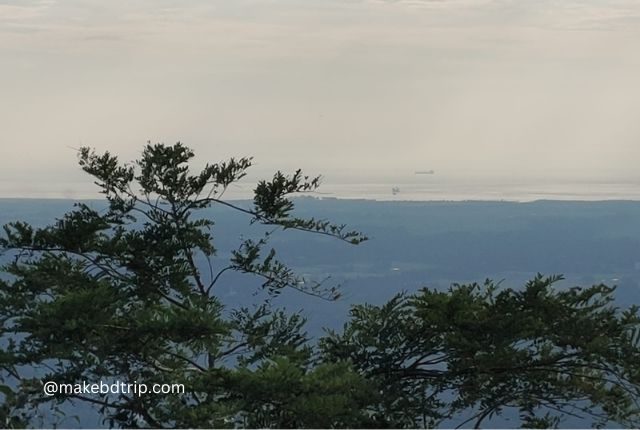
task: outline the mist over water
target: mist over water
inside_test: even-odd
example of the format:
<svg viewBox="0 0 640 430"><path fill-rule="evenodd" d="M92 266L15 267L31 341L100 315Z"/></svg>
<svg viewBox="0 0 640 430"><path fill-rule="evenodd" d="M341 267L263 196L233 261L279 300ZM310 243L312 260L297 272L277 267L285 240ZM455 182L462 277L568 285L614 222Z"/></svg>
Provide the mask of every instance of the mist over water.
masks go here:
<svg viewBox="0 0 640 430"><path fill-rule="evenodd" d="M414 175L417 177L357 178L341 181L324 178L320 187L316 192L304 194L320 198L357 199L388 201L502 201L525 202L540 200L583 201L628 200L640 200L640 182L628 180L612 181L590 181L586 180L562 181L531 179L521 179L515 180L507 178L480 179L470 178L440 178L435 175ZM0 198L19 198L94 199L103 197L89 180L82 183L75 182L44 184L19 184L8 182L0 182ZM256 181L243 181L229 187L222 196L226 199L251 199Z"/></svg>
<svg viewBox="0 0 640 430"><path fill-rule="evenodd" d="M464 201L469 200L525 202L539 200L567 200L590 201L613 200L640 200L640 182L564 182L542 181L476 180L468 179L467 180L445 181L434 180L398 182L390 181L367 183L343 183L337 184L325 183L319 196L353 199L365 198L363 199L398 201Z"/></svg>

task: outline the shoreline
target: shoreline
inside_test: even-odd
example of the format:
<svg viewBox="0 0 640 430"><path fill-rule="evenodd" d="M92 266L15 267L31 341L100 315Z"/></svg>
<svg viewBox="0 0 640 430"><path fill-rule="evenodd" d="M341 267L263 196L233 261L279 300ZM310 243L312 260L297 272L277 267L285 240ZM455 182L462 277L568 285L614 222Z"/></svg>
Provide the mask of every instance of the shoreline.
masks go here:
<svg viewBox="0 0 640 430"><path fill-rule="evenodd" d="M520 200L516 199L485 199L481 198L455 199L390 199L325 196L319 197L308 195L291 196L292 200L301 200L322 202L322 201L355 203L357 202L374 203L423 204L464 203L488 203L511 204L550 203L640 203L640 198L609 198L579 199L547 198L525 199ZM0 196L0 203L6 203L14 201L19 202L33 202L40 201L63 202L106 202L106 198L79 198L57 197L6 197ZM224 200L231 202L252 202L251 198L232 198Z"/></svg>

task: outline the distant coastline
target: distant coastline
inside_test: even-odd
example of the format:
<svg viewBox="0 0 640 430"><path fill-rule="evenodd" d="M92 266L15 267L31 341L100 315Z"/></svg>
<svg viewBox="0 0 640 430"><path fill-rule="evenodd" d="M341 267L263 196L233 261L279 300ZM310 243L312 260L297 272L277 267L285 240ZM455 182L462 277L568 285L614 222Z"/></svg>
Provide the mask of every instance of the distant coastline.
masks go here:
<svg viewBox="0 0 640 430"><path fill-rule="evenodd" d="M302 194L321 199L327 199L408 202L468 201L497 202L530 202L543 200L572 201L640 201L640 183L632 182L569 182L557 183L491 181L454 181L429 175L429 180L368 182L364 183L352 182L327 182L322 184L317 192ZM10 187L0 182L0 199L98 200L102 200L103 196L97 193L91 184L75 184L77 188L69 186L29 187ZM229 200L244 200L252 198L253 183L240 183L238 187L229 188L223 196Z"/></svg>
<svg viewBox="0 0 640 430"><path fill-rule="evenodd" d="M584 199L576 198L572 199L564 198L540 198L528 200L498 199L497 198L491 199L473 198L465 199L432 199L428 200L420 199L409 199L395 198L391 199L375 198L342 197L336 196L320 196L308 194L304 194L291 197L294 199L307 199L319 201L324 201L354 203L360 202L383 203L412 204L467 203L521 204L555 202L560 203L593 203L640 202L640 197L632 198L614 198L592 199ZM101 203L106 202L106 198L78 198L56 197L6 197L0 196L0 204L13 202L20 203L40 202L44 201L61 203L90 202ZM253 200L249 198L228 198L227 201L233 201L250 203Z"/></svg>

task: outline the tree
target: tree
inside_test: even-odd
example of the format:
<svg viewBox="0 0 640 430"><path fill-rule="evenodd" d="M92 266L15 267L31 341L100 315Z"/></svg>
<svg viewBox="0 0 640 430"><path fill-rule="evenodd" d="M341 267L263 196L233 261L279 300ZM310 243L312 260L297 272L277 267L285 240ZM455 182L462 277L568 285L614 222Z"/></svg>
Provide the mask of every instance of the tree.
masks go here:
<svg viewBox="0 0 640 430"><path fill-rule="evenodd" d="M383 306L360 305L353 308L343 332L331 334L321 341L326 362L341 360L351 361L358 371L377 386L383 400L376 410L382 421L398 420L411 427L439 425L447 418L458 425L480 427L489 419L511 408L518 412L523 425L527 427L553 427L569 416L580 418L599 426L612 423L634 427L640 426L640 318L637 305L622 312L612 304L614 288L598 285L584 289L556 290L553 284L562 278L537 276L521 290L505 289L488 280L485 284L455 285L447 292L425 289L414 295L398 295Z"/></svg>
<svg viewBox="0 0 640 430"><path fill-rule="evenodd" d="M276 257L276 251L268 247L269 239L279 228L331 236L354 245L366 239L362 234L324 220L296 218L290 194L316 190L320 178L309 178L298 171L288 176L278 171L271 180L258 182L251 207L222 199L226 188L243 177L253 161L248 157L205 166L203 170L193 175L188 166L195 153L180 143L171 146L147 144L138 162L124 164L108 152L101 155L85 147L79 151L79 165L92 176L106 198L106 208L95 208L83 203L48 227L36 228L22 221L6 225L0 246L13 260L3 268L7 275L0 283L1 340L6 349L0 356L4 392L3 425L19 425L37 417L38 407L76 402L93 403L111 426L173 426L216 427L241 425L247 422L262 425L303 425L303 421L268 412L269 399L264 399L262 420L248 416L259 400L252 391L254 386L264 387L264 395L287 387L270 385L294 373L301 386L295 413L309 407L323 415L323 425L356 425L344 417L346 409L357 409L353 397L336 398L324 410L311 400L304 405L303 399L334 388L365 385L364 381L341 362L313 368L302 316L271 309L269 301L252 308L237 309L227 318L215 291L230 271L256 276L270 296L289 288L332 301L340 295L337 287L302 279ZM223 205L267 228L262 237L245 239L224 267L215 267L214 221L201 214L212 205ZM47 398L41 389L44 380L71 384L97 381L154 384L185 384L185 395L160 395L61 393Z"/></svg>
<svg viewBox="0 0 640 430"><path fill-rule="evenodd" d="M0 419L4 427L51 426L52 421L38 421L50 407L64 426L69 402L92 404L110 427L432 427L450 423L479 427L509 410L516 411L525 427L554 426L570 415L595 423L640 426L640 317L637 306L622 311L612 304L614 289L601 284L588 288L557 289L554 284L562 278L538 276L518 291L488 281L483 285L454 285L447 291L424 289L415 294L399 294L383 306L356 305L342 332L330 332L315 345L304 332L305 318L273 307L270 298L290 288L328 301L339 298L339 288L299 277L277 257L268 240L280 229L327 235L355 245L366 239L362 234L324 220L297 218L290 194L316 189L320 179L306 177L299 171L289 176L277 172L271 180L259 182L250 206L222 199L225 189L244 176L252 161L246 158L210 165L193 175L188 168L194 153L180 143L171 146L147 144L138 162L124 165L109 153L99 155L85 147L79 151L80 166L95 179L106 198L105 208L81 204L48 227L36 228L22 221L6 225L0 245L9 260L0 279ZM260 236L244 239L225 264L218 265L214 222L205 209L220 204L247 216L249 223L262 226ZM253 306L225 310L216 293L233 271L257 279L269 298ZM182 394L125 392L87 393L72 386L84 382L119 382L185 388ZM48 398L43 394L43 380L72 385L71 389Z"/></svg>

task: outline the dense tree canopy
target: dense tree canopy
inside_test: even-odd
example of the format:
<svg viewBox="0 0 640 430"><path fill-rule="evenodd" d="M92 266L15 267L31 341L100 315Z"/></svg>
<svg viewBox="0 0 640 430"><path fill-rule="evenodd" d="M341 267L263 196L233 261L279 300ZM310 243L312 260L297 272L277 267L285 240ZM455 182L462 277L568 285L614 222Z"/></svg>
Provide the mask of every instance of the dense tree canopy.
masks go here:
<svg viewBox="0 0 640 430"><path fill-rule="evenodd" d="M80 166L93 177L108 201L106 209L97 209L83 203L48 227L38 229L20 221L5 226L1 246L13 257L0 290L0 312L5 350L0 359L8 395L4 403L15 402L13 417L34 410L39 403L52 401L42 394L41 381L143 381L147 383L184 383L189 389L185 396L112 396L58 395L53 401L78 400L96 404L112 426L216 426L267 422L246 418L242 405L254 405L237 390L259 384L256 377L271 378L275 372L286 373L296 365L303 374L311 356L299 315L288 315L270 308L268 303L236 310L230 318L224 318L215 290L230 270L260 277L263 288L273 295L288 287L332 301L340 295L337 287L302 279L276 257L276 252L267 245L275 229L292 229L332 236L350 243L359 243L366 237L324 220L298 218L293 215L294 205L288 195L317 188L320 179L303 176L300 170L289 176L277 172L271 181L258 182L252 207L239 206L221 198L227 187L244 176L252 161L245 158L205 166L202 171L192 175L188 167L194 153L180 143L172 146L147 144L139 161L125 165L109 153L100 155L84 147L79 154ZM198 211L215 204L225 205L248 217L248 222L270 226L261 238L245 238L224 267L215 267L214 221L200 216ZM339 363L334 371L322 366L305 376L319 393L327 390L317 372L341 375L350 370ZM280 425L299 424L289 418ZM344 382L327 380L330 387ZM18 396L9 389L16 385Z"/></svg>
<svg viewBox="0 0 640 430"><path fill-rule="evenodd" d="M84 147L79 154L80 166L91 175L106 197L105 208L82 203L51 225L40 229L20 221L6 225L0 244L8 262L0 279L0 379L0 417L5 427L51 425L58 417L62 424L77 404L90 404L108 427L424 427L444 425L480 426L499 415L515 410L524 426L550 426L573 414L596 424L640 425L640 320L637 307L621 310L612 305L613 289L600 284L589 288L555 289L556 278L538 277L519 290L507 289L493 283L454 286L448 291L423 290L413 295L398 295L382 306L355 305L343 330L329 333L315 345L305 333L303 316L273 308L270 300L233 310L224 308L216 291L232 272L256 278L269 297L290 289L331 301L340 296L338 287L300 277L279 259L268 242L279 228L326 235L355 245L366 239L362 234L321 219L296 217L291 194L317 189L320 179L277 172L271 180L259 182L250 205L222 199L226 188L243 177L252 160L245 158L209 165L195 175L188 169L194 153L180 144L146 146L139 161L127 165L108 153L100 155ZM216 224L201 212L212 205L223 205L247 217L248 223L262 225L261 236L245 238L222 266L216 256ZM63 393L47 397L43 392L43 380L64 383L115 381L184 385L185 393L152 395Z"/></svg>
<svg viewBox="0 0 640 430"><path fill-rule="evenodd" d="M525 426L552 426L569 416L585 418L587 422L603 425L611 422L637 427L640 422L640 320L636 306L622 312L612 305L614 289L603 285L582 289L555 290L554 285L561 277L538 277L519 290L500 288L489 280L483 285L455 285L447 292L425 289L411 296L398 295L383 306L360 305L353 308L351 318L342 333L333 333L324 339L322 346L328 360L349 360L361 374L377 384L384 400L380 412L388 419L400 421L410 426L435 425L447 419L464 426L481 426L490 418L510 409L516 410Z"/></svg>

